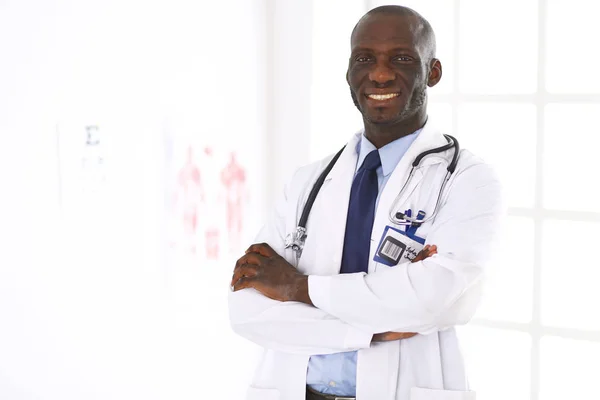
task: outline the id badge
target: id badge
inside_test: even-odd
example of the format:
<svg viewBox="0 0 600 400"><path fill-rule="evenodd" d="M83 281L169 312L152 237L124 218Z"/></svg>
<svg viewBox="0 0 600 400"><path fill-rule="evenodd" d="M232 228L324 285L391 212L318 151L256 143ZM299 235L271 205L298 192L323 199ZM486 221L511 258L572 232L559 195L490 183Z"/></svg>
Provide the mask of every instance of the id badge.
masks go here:
<svg viewBox="0 0 600 400"><path fill-rule="evenodd" d="M424 246L425 240L416 236L410 237L404 232L396 228L390 226L386 226L376 251L374 261L389 266L394 266L404 262L410 262L415 259Z"/></svg>

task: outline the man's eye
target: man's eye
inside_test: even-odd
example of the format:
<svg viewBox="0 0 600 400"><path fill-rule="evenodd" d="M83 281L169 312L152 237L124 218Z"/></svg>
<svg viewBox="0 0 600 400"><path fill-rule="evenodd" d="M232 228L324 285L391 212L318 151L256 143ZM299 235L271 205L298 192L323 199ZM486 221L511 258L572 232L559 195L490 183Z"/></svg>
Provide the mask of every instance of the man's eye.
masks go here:
<svg viewBox="0 0 600 400"><path fill-rule="evenodd" d="M407 56L396 56L394 59L394 61L407 62L411 61L412 59L411 57Z"/></svg>
<svg viewBox="0 0 600 400"><path fill-rule="evenodd" d="M368 62L370 59L370 57L366 56L360 56L356 58L356 62L361 63Z"/></svg>

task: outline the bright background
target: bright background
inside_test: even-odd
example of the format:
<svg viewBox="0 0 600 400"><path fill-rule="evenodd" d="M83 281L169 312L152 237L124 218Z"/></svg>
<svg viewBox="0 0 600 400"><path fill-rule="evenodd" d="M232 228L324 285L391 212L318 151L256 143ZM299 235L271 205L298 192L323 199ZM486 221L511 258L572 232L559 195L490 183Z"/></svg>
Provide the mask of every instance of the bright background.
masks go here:
<svg viewBox="0 0 600 400"><path fill-rule="evenodd" d="M220 171L233 151L245 169L243 243L249 243L286 178L299 166L335 151L362 125L345 83L350 31L361 15L381 2L364 0L278 0L186 1L0 0L0 265L0 400L159 399L241 398L252 371L256 347L230 333L226 305L227 282L239 249L223 236L219 257L207 257L201 238L197 255L170 248L172 216L170 191L187 146L194 146L207 197L199 229L226 228ZM497 260L489 268L487 295L474 321L462 329L462 345L469 360L471 383L480 400L600 398L600 389L595 379L600 368L599 262L595 259L595 240L600 224L600 196L594 172L600 129L593 116L600 110L600 75L594 71L600 57L592 42L600 33L597 2L585 0L415 0L403 2L428 18L436 31L444 75L441 83L430 91L430 116L468 148L494 165L505 182L509 214ZM100 168L101 182L82 171L84 127L99 125L107 162Z"/></svg>

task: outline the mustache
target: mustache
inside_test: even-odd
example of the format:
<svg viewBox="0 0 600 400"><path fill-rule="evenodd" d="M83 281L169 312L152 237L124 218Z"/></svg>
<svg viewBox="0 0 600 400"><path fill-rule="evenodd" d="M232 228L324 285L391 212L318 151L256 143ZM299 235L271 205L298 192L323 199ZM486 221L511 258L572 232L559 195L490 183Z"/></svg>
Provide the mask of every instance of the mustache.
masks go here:
<svg viewBox="0 0 600 400"><path fill-rule="evenodd" d="M403 119L408 117L416 112L421 108L426 106L427 100L427 85L424 81L423 83L415 88L413 93L410 99L403 109L400 112L395 119ZM369 119L368 115L365 114L360 106L356 92L349 86L351 97L355 106L363 116L363 118ZM377 124L381 124L381 122L377 122ZM374 123L376 122L370 121Z"/></svg>

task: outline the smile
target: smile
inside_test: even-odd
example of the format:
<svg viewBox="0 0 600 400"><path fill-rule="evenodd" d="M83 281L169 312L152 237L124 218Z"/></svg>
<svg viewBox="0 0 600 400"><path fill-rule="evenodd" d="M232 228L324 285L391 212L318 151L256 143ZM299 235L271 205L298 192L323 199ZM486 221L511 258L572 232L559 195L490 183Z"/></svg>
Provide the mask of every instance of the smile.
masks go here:
<svg viewBox="0 0 600 400"><path fill-rule="evenodd" d="M370 94L366 96L369 98L375 100L382 101L391 99L399 96L400 93L390 93L388 94Z"/></svg>

